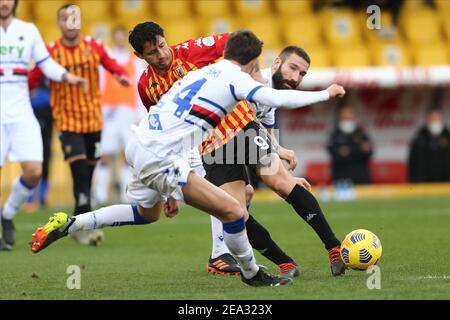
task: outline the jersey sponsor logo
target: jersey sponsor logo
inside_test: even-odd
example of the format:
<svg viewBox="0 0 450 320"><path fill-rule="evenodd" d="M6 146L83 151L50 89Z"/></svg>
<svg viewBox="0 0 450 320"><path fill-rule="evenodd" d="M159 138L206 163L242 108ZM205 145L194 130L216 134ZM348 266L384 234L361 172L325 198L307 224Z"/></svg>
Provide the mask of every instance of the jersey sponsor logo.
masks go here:
<svg viewBox="0 0 450 320"><path fill-rule="evenodd" d="M10 55L17 54L19 59L22 58L25 47L23 46L0 46L0 55L4 56L5 55Z"/></svg>
<svg viewBox="0 0 450 320"><path fill-rule="evenodd" d="M162 130L162 127L159 119L159 115L157 114L150 114L148 118L149 128L151 130Z"/></svg>
<svg viewBox="0 0 450 320"><path fill-rule="evenodd" d="M205 46L210 47L214 45L215 41L213 36L210 36L202 38L202 42Z"/></svg>

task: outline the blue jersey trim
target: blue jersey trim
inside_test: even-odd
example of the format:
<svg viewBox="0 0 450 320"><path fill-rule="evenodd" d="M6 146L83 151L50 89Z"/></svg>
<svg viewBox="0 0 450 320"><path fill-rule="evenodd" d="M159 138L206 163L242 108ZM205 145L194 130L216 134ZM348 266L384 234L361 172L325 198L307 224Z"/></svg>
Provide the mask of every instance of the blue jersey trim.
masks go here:
<svg viewBox="0 0 450 320"><path fill-rule="evenodd" d="M209 131L208 130L196 123L187 119L184 119L185 122L189 124L194 125L200 128L205 132Z"/></svg>
<svg viewBox="0 0 450 320"><path fill-rule="evenodd" d="M262 124L265 126L263 127L270 128L274 128L275 127L275 123L270 125L265 123L261 121L261 125Z"/></svg>
<svg viewBox="0 0 450 320"><path fill-rule="evenodd" d="M215 107L220 110L224 113L225 116L227 113L226 109L225 109L221 106L218 104L208 99L201 97L198 98L198 99L207 103L214 107Z"/></svg>
<svg viewBox="0 0 450 320"><path fill-rule="evenodd" d="M249 100L249 102L257 91L264 87L265 86L261 85L259 86L258 86L251 90L249 94L247 95L246 100Z"/></svg>
<svg viewBox="0 0 450 320"><path fill-rule="evenodd" d="M38 65L50 58L50 55L45 58L35 63Z"/></svg>
<svg viewBox="0 0 450 320"><path fill-rule="evenodd" d="M235 93L235 87L232 85L228 86L230 87L230 90L232 95L237 102L241 101L237 98L237 97Z"/></svg>

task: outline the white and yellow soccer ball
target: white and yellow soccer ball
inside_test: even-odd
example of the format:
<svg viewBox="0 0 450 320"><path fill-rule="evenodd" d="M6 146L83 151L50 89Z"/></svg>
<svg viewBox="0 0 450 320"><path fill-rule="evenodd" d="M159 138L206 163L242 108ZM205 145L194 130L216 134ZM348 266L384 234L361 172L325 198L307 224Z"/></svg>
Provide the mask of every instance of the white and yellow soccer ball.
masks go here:
<svg viewBox="0 0 450 320"><path fill-rule="evenodd" d="M358 270L365 270L377 263L382 254L382 247L379 239L373 232L363 229L358 229L349 233L342 242L340 251L342 260L343 260L347 267Z"/></svg>

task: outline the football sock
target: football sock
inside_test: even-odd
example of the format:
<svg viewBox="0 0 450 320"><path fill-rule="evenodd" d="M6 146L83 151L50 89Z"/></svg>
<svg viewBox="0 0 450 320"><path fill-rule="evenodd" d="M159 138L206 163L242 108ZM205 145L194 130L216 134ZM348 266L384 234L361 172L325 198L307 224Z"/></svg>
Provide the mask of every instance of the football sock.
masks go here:
<svg viewBox="0 0 450 320"><path fill-rule="evenodd" d="M89 183L90 175L90 170L88 162L86 159L83 159L74 161L70 165L73 182L73 192L75 200L75 206L73 215L75 216L81 213L87 212L91 211L90 198L90 181Z"/></svg>
<svg viewBox="0 0 450 320"><path fill-rule="evenodd" d="M286 199L287 202L293 207L300 217L302 217L314 230L324 244L326 249L329 250L334 247L340 246L340 241L336 237L330 227L315 197L308 191L304 188L298 185L296 185Z"/></svg>
<svg viewBox="0 0 450 320"><path fill-rule="evenodd" d="M272 239L268 230L254 219L250 214L246 224L247 233L249 241L252 247L257 250L265 257L276 264L290 263L294 262L292 258L286 255L276 243Z"/></svg>
<svg viewBox="0 0 450 320"><path fill-rule="evenodd" d="M106 203L108 199L108 190L110 181L110 177L109 166L104 164L100 164L97 169L95 173L95 179L94 190L96 199L98 203Z"/></svg>
<svg viewBox="0 0 450 320"><path fill-rule="evenodd" d="M256 264L256 260L253 254L252 248L248 240L245 224L244 217L243 217L235 221L226 223L223 223L223 233L225 242L231 253L236 260L240 266L243 276L248 279L252 278L258 272L259 268Z"/></svg>
<svg viewBox="0 0 450 320"><path fill-rule="evenodd" d="M92 186L93 177L95 169L97 165L97 163L95 163L93 164L88 161L88 166L89 180L88 178L89 184L89 190L91 190Z"/></svg>
<svg viewBox="0 0 450 320"><path fill-rule="evenodd" d="M98 229L107 226L141 225L150 223L142 217L139 213L136 205L128 205L115 205L98 209L98 210L77 215L74 222L69 228L68 233L72 234L80 230L87 230Z"/></svg>
<svg viewBox="0 0 450 320"><path fill-rule="evenodd" d="M211 220L212 242L212 249L211 258L213 259L218 257L224 254L229 253L229 251L224 241L223 231L223 227L222 222L213 216L211 216Z"/></svg>
<svg viewBox="0 0 450 320"><path fill-rule="evenodd" d="M2 214L3 219L12 220L15 216L18 210L22 204L26 202L29 197L33 194L34 188L37 186L31 186L27 184L24 180L22 176L18 177L13 185L11 193L4 206Z"/></svg>

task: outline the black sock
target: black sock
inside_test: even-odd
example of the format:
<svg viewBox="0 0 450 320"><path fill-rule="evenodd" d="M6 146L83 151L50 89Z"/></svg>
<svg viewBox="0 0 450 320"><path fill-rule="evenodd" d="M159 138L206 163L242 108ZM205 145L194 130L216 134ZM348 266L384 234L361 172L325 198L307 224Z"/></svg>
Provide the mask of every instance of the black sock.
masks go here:
<svg viewBox="0 0 450 320"><path fill-rule="evenodd" d="M272 239L268 231L251 216L250 214L246 224L247 233L249 241L252 247L257 250L265 257L271 261L278 265L284 263L289 263L294 262L293 259L285 254Z"/></svg>
<svg viewBox="0 0 450 320"><path fill-rule="evenodd" d="M91 190L92 184L93 176L96 166L97 163L91 164L93 163L88 163L89 177L89 190Z"/></svg>
<svg viewBox="0 0 450 320"><path fill-rule="evenodd" d="M90 178L88 160L84 159L74 161L70 165L73 182L73 192L75 200L75 206L73 215L75 216L79 214L91 211L90 199L89 176Z"/></svg>
<svg viewBox="0 0 450 320"><path fill-rule="evenodd" d="M329 250L333 247L340 246L340 241L336 237L330 227L315 197L308 191L304 188L298 185L296 185L286 199L287 202L293 207L300 217L302 217L314 230L324 244L326 249Z"/></svg>

